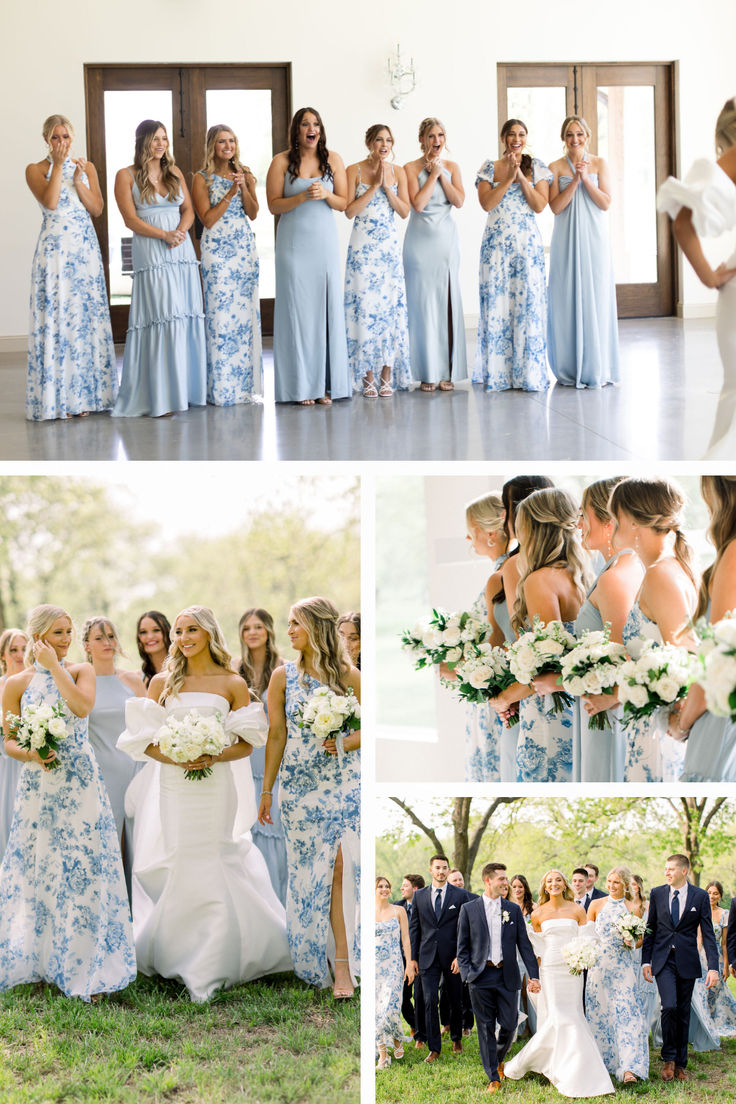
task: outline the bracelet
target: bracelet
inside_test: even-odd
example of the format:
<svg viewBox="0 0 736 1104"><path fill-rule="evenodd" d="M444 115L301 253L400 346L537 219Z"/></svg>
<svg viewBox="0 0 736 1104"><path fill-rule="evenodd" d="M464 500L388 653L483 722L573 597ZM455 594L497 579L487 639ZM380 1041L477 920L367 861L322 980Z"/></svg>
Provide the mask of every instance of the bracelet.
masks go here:
<svg viewBox="0 0 736 1104"><path fill-rule="evenodd" d="M273 792L269 790L262 790L261 796L267 795L272 796L273 796Z"/></svg>

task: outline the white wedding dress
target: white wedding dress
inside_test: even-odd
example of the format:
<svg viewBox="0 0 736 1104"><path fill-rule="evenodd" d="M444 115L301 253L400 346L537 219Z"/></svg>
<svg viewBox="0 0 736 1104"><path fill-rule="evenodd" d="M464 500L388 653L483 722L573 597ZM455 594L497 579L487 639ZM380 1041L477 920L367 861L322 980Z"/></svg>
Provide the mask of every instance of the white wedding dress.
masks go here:
<svg viewBox="0 0 736 1104"><path fill-rule="evenodd" d="M614 1087L583 1011L583 975L571 975L562 954L564 946L578 936L594 928L592 924L582 928L571 918L543 920L541 933L527 928L535 953L540 957L540 993L536 998L537 1032L512 1059L505 1063L504 1072L509 1079L518 1080L530 1072L537 1072L546 1077L562 1095L570 1097L592 1097L614 1093Z"/></svg>
<svg viewBox="0 0 736 1104"><path fill-rule="evenodd" d="M259 702L229 713L229 702L217 694L185 691L162 706L147 698L130 698L126 704L126 730L119 739L117 747L147 764L136 776L126 792L126 815L134 817L133 921L138 969L145 974L181 979L194 1001L207 1001L216 990L271 973L293 970L286 934L284 909L273 891L263 855L251 842L250 829L256 818L255 795L249 759L215 764L208 779L187 780L181 768L152 761L144 752L169 714L183 716L191 712L209 716L218 714L233 743L239 736L254 746L263 746L266 736L265 714Z"/></svg>

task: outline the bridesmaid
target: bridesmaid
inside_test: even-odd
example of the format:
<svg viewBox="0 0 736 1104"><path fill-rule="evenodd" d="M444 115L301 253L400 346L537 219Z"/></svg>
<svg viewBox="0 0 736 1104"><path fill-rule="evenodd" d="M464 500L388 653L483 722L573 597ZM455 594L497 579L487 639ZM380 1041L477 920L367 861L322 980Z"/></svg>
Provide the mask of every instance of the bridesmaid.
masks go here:
<svg viewBox="0 0 736 1104"><path fill-rule="evenodd" d="M341 268L336 227L332 212L347 209L347 183L343 162L338 153L328 151L325 132L319 112L307 106L298 110L291 121L289 149L276 155L268 171L266 187L269 210L279 218L276 242L276 293L274 313L274 351L275 397L277 402L296 402L302 405L330 405L333 399L348 398L351 392L348 369Z"/></svg>
<svg viewBox="0 0 736 1104"><path fill-rule="evenodd" d="M5 851L12 821L16 791L21 769L20 762L6 755L3 750L0 754L0 862ZM25 664L25 654L28 643L28 639L22 630L15 628L8 628L0 636L0 689L4 686L8 678L23 671Z"/></svg>
<svg viewBox="0 0 736 1104"><path fill-rule="evenodd" d="M613 550L614 520L608 510L609 496L621 478L611 478L591 484L583 492L581 514L583 545L589 552L601 554L604 562L587 594L576 619L574 632L577 637L588 631L601 631L606 623L610 623L610 640L623 644L623 627L640 588L644 572L641 562L632 549ZM618 702L614 694L576 698L574 710L573 781L592 782L623 782L625 752L625 736L620 724L620 718L614 714ZM589 727L589 716L607 711L610 727L602 730Z"/></svg>
<svg viewBox="0 0 736 1104"><path fill-rule="evenodd" d="M550 367L561 384L583 388L599 388L619 381L617 312L615 283L606 214L611 202L610 178L607 164L603 158L589 154L590 127L583 118L571 114L562 123L561 135L566 155L548 166L552 175L549 193L550 208L556 216L551 244L548 294L549 300L547 343Z"/></svg>
<svg viewBox="0 0 736 1104"><path fill-rule="evenodd" d="M349 363L354 391L362 387L364 398L390 397L395 389L408 390L412 383L409 354L409 339L405 281L398 236L396 215L405 220L410 210L405 169L388 161L393 154L393 134L388 126L377 124L367 130L364 140L370 156L347 168L347 217L354 220L347 256L345 280L345 308ZM380 386L376 389L376 372L380 373Z"/></svg>
<svg viewBox="0 0 736 1104"><path fill-rule="evenodd" d="M3 726L6 753L23 763L8 847L0 871L0 991L25 983L44 981L57 986L64 994L90 1001L105 993L123 989L136 979L136 969L132 927L115 824L104 784L87 736L87 720L95 698L94 670L87 664L66 664L74 629L67 613L55 605L40 605L29 615L27 668L7 681L3 691ZM63 706L67 733L58 755L53 749L43 760L38 750L26 750L16 741L10 714L23 716L30 706Z"/></svg>
<svg viewBox="0 0 736 1104"><path fill-rule="evenodd" d="M141 670L141 676L144 686L148 687L152 678L161 671L168 654L171 637L171 626L165 615L159 611L151 610L139 616L136 628L136 636L138 651L142 661Z"/></svg>
<svg viewBox="0 0 736 1104"><path fill-rule="evenodd" d="M486 160L479 170L476 179L479 203L488 216L480 250L480 315L473 382L483 383L485 391L512 389L539 391L547 390L548 382L545 336L547 308L544 251L536 217L547 204L552 176L544 163L524 152L527 140L527 127L520 119L508 119L500 131L505 154L498 161Z"/></svg>
<svg viewBox="0 0 736 1104"><path fill-rule="evenodd" d="M349 611L338 619L337 628L351 664L359 670L361 669L361 616L359 612Z"/></svg>
<svg viewBox="0 0 736 1104"><path fill-rule="evenodd" d="M42 226L34 255L31 280L26 416L30 421L64 418L112 408L117 394L117 372L102 259L91 217L100 217L104 205L95 166L83 157L70 158L70 150L75 131L66 116L55 113L43 122L42 135L49 148L46 159L26 166L26 181L43 212Z"/></svg>
<svg viewBox="0 0 736 1104"><path fill-rule="evenodd" d="M405 165L409 197L412 209L403 247L403 257L406 280L412 372L424 391L452 391L455 382L467 378L465 328L459 277L460 258L458 232L452 216L452 208L462 208L465 197L459 166L455 162L441 159L446 143L445 129L438 118L429 117L420 122L418 138L423 154L416 160Z"/></svg>
<svg viewBox="0 0 736 1104"><path fill-rule="evenodd" d="M619 547L633 548L645 569L642 583L623 629L623 642L632 658L639 658L643 638L694 648L694 639L690 629L697 602L697 589L692 563L693 553L681 529L685 499L678 487L666 480L629 478L618 483L611 493L609 508L616 521L616 540ZM624 781L677 781L682 771L685 749L666 732L666 722L660 714L665 711L656 711L647 718L627 725Z"/></svg>
<svg viewBox="0 0 736 1104"><path fill-rule="evenodd" d="M729 964L726 944L727 940L728 912L721 905L723 894L723 887L719 881L714 880L707 883L705 888L710 899L712 919L719 957L719 980L717 985L706 991L706 999L709 1012L720 1036L730 1038L736 1037L736 1001L728 985L729 971ZM701 960L707 974L707 964L702 947L700 947Z"/></svg>
<svg viewBox="0 0 736 1104"><path fill-rule="evenodd" d="M526 1016L526 1025L521 1034L525 1033L530 1036L536 1033L537 1027L537 1020L536 1009L527 992L528 971L517 949L517 962L521 976L522 984L519 994L519 1008L520 1016ZM513 876L509 884L509 898L518 905L522 912L525 922L529 926L531 922L531 915L535 907L531 888L527 879L522 873Z"/></svg>
<svg viewBox="0 0 736 1104"><path fill-rule="evenodd" d="M268 692L269 735L266 750L266 769L258 816L261 823L271 823L272 789L281 768L281 813L286 836L288 865L287 932L296 974L311 984L323 988L330 984L330 958L334 967L333 994L338 998L351 998L359 971L360 789L360 731L320 743L310 731L299 726L299 708L320 685L344 696L351 687L359 699L361 674L345 661L337 634L338 611L328 599L315 597L301 600L290 609L288 631L291 644L298 654L298 662L288 662L273 673Z"/></svg>
<svg viewBox="0 0 736 1104"><path fill-rule="evenodd" d="M237 670L248 686L252 695L265 704L268 686L274 670L285 663L277 648L273 618L266 609L254 607L246 610L240 618L239 635L241 646L241 658ZM261 824L257 819L251 829L253 841L264 856L273 888L282 904L286 904L287 874L287 860L284 833L279 809L278 778L272 786L271 824ZM250 760L254 783L256 803L260 801L265 769L265 746L253 748Z"/></svg>
<svg viewBox="0 0 736 1104"><path fill-rule="evenodd" d="M379 876L375 882L376 909L375 913L376 931L376 1047L379 1057L376 1069L387 1069L392 1061L387 1052L388 1047L393 1048L393 1057L398 1060L404 1057L403 1034L401 1022L401 1007L404 977L410 985L414 979L406 908L394 906L390 901L391 884L387 877ZM408 964L405 972L404 961Z"/></svg>
<svg viewBox="0 0 736 1104"><path fill-rule="evenodd" d="M701 493L708 509L710 520L709 537L716 551L716 559L703 574L695 618L705 617L711 624L719 621L736 608L736 476L701 476ZM686 738L684 766L680 781L697 782L736 782L736 725L727 718L718 717L706 710L705 696L701 686L696 683L691 687L681 712L670 719L670 733L678 739Z"/></svg>
<svg viewBox="0 0 736 1104"><path fill-rule="evenodd" d="M192 182L192 201L196 212L204 226L201 241L201 266L204 294L207 355L207 401L214 405L225 406L249 402L261 389L261 331L258 282L259 264L254 235L250 223L257 217L259 206L256 194L256 178L241 161L237 136L229 127L219 124L209 128L206 139L204 165Z"/></svg>
<svg viewBox="0 0 736 1104"><path fill-rule="evenodd" d="M195 251L188 232L195 218L191 200L181 170L176 166L165 127L161 122L147 119L136 128L134 163L116 173L115 197L126 227L133 231L133 286L120 389L113 416L162 416L206 404L206 354L202 294Z"/></svg>

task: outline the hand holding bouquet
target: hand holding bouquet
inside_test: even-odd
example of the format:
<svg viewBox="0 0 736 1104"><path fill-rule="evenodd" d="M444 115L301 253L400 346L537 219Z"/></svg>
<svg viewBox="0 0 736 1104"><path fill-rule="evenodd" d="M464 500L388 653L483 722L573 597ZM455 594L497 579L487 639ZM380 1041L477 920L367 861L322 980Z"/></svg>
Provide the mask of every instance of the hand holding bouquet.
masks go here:
<svg viewBox="0 0 736 1104"><path fill-rule="evenodd" d="M510 671L521 684L529 685L538 675L561 672L563 656L574 648L577 642L575 637L565 629L563 623L558 620L553 620L545 624L535 615L531 630L524 633L508 647ZM572 703L572 697L563 689L552 694L555 711L559 712Z"/></svg>
<svg viewBox="0 0 736 1104"><path fill-rule="evenodd" d="M205 716L192 711L181 717L169 716L165 724L159 729L153 742L158 745L163 753L176 764L192 763L206 756L218 757L232 742L223 726L220 712L210 716ZM184 773L187 780L201 780L212 774L211 764L192 769L187 768Z"/></svg>
<svg viewBox="0 0 736 1104"><path fill-rule="evenodd" d="M23 749L29 752L36 751L48 771L60 767L60 760L56 756L60 742L67 738L69 717L63 702L59 701L52 706L46 703L25 706L22 716L10 713L5 714L5 718L12 736ZM56 757L47 762L52 753Z"/></svg>
<svg viewBox="0 0 736 1104"><path fill-rule="evenodd" d="M402 635L402 645L404 649L415 654L417 658L415 669L419 670L427 666L445 663L452 669L463 657L465 644L481 644L488 640L491 632L490 623L480 620L471 612L451 613L441 608L432 610L432 616L417 623L413 629L405 631Z"/></svg>
<svg viewBox="0 0 736 1104"><path fill-rule="evenodd" d="M326 686L319 686L309 696L306 701L300 704L297 711L297 724L311 732L324 742L329 739L336 739L339 734L346 731L357 730L361 727L360 717L361 713L360 706L351 688L346 695L337 694ZM332 754L329 750L325 748L325 754ZM339 745L336 752L339 756Z"/></svg>
<svg viewBox="0 0 736 1104"><path fill-rule="evenodd" d="M618 676L618 696L624 707L624 725L647 717L661 707L670 708L674 702L684 698L691 683L696 676L696 659L684 647L668 644L660 645L652 641L646 641L637 660L628 660L620 666Z"/></svg>
<svg viewBox="0 0 736 1104"><path fill-rule="evenodd" d="M708 710L715 715L730 718L731 722L736 721L736 617L729 616L707 627L699 652L699 658L704 672L696 678L703 687Z"/></svg>
<svg viewBox="0 0 736 1104"><path fill-rule="evenodd" d="M577 936L562 948L562 954L568 966L569 974L578 975L594 966L600 955L600 948L595 941L585 936Z"/></svg>
<svg viewBox="0 0 736 1104"><path fill-rule="evenodd" d="M488 643L472 644L464 645L464 657L454 666L458 681L454 686L462 700L476 704L485 702L497 697L517 680L509 667L509 653L505 647L492 646ZM519 713L510 713L507 722L508 728L519 722Z"/></svg>
<svg viewBox="0 0 736 1104"><path fill-rule="evenodd" d="M574 648L563 657L561 664L562 686L569 693L577 697L592 694L611 694L618 681L618 671L626 659L626 651L622 645L610 641L610 623L606 623L603 630L590 631L583 634ZM611 725L606 710L588 717L589 727L601 730Z"/></svg>
<svg viewBox="0 0 736 1104"><path fill-rule="evenodd" d="M624 945L630 949L634 949L636 943L646 934L647 928L646 921L632 913L627 913L617 918L614 925L620 934Z"/></svg>

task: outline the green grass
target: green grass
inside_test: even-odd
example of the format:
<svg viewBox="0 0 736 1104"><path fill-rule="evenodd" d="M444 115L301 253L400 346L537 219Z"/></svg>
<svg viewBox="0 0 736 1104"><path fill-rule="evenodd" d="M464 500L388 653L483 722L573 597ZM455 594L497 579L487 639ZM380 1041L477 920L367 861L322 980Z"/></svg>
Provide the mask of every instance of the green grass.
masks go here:
<svg viewBox="0 0 736 1104"><path fill-rule="evenodd" d="M64 997L58 990L45 984L22 986L0 996L0 1101L4 1104L76 1104L93 1101L108 1104L289 1104L358 1104L360 1093L360 998L336 1003L330 990L317 991L289 975L278 975L220 993L209 1004L193 1004L179 983L141 976L133 986L94 1005Z"/></svg>
<svg viewBox="0 0 736 1104"><path fill-rule="evenodd" d="M393 1060L389 1070L376 1072L376 1104L464 1104L485 1099L487 1080L481 1064L475 1029L472 1035L463 1039L463 1055L451 1056L449 1040L445 1037L441 1059L430 1067L422 1064L428 1050L417 1051L410 1042L405 1045L405 1057L400 1061ZM688 1101L722 1104L736 1101L736 1040L722 1040L722 1051L699 1054L690 1053L688 1064L690 1079L687 1083L663 1083L659 1078L661 1062L658 1052L650 1050L650 1080L630 1086L616 1084L616 1095L626 1100L683 1104ZM501 1102L512 1101L521 1104L558 1104L565 1099L542 1077L531 1074L519 1081L503 1081L501 1092L493 1098ZM517 1043L510 1052L510 1057L521 1048ZM600 1101L613 1097L579 1098Z"/></svg>

